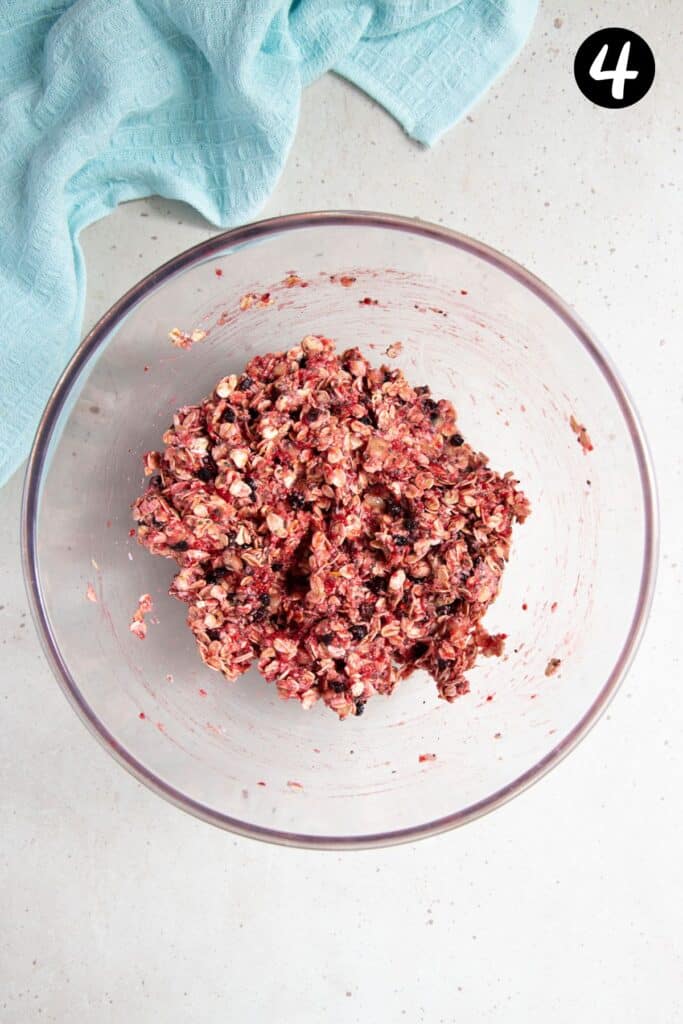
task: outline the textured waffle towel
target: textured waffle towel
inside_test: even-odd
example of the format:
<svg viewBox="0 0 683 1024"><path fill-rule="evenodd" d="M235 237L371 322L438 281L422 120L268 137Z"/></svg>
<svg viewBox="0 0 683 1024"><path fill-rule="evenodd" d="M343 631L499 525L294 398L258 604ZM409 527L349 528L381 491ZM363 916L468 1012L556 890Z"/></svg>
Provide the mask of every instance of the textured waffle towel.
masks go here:
<svg viewBox="0 0 683 1024"><path fill-rule="evenodd" d="M297 0L4 0L0 5L0 484L26 457L42 408L79 337L85 287L84 265L77 239L80 230L125 200L156 194L186 201L217 226L232 226L253 216L267 199L282 169L295 132L301 88L331 67L378 100L415 139L429 145L465 112L516 54L532 25L536 0Z"/></svg>

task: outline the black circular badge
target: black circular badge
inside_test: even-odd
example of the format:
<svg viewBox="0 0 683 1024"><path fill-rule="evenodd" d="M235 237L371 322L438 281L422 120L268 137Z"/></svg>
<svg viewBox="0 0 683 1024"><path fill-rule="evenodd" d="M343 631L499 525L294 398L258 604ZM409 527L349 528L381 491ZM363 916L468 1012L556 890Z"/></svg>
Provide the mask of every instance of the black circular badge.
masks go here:
<svg viewBox="0 0 683 1024"><path fill-rule="evenodd" d="M652 85L655 74L655 60L651 49L644 39L631 30L615 27L602 29L589 36L578 49L574 63L574 74L579 90L593 103L605 108L621 108L633 105L644 97Z"/></svg>

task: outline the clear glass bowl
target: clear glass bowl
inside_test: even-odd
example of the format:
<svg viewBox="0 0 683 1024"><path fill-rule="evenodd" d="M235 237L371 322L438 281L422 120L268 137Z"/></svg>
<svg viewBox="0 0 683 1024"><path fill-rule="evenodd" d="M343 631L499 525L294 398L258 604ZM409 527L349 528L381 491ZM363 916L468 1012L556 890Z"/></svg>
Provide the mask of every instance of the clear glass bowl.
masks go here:
<svg viewBox="0 0 683 1024"><path fill-rule="evenodd" d="M408 219L363 213L315 213L258 223L212 238L170 261L131 290L107 313L82 343L48 404L31 454L25 491L23 533L26 579L38 630L58 681L85 724L117 760L157 793L208 822L260 839L319 848L382 845L433 834L471 820L517 794L556 764L596 722L626 672L642 632L652 594L656 553L656 513L652 469L633 406L604 352L567 306L537 278L490 248L446 229ZM141 453L156 446L176 407L202 398L225 372L239 372L252 354L290 346L307 333L327 333L343 347L358 344L376 362L390 341L404 342L399 361L414 384L429 383L436 395L454 400L463 432L502 471L513 469L532 502L533 514L516 532L502 592L485 623L508 634L506 656L482 660L470 674L472 693L451 705L438 701L433 682L421 673L402 683L390 699L375 697L362 717L341 722L320 704L305 713L295 702L282 702L254 670L232 684L202 665L184 620L186 607L166 595L174 564L147 554L130 535L130 505L143 487ZM129 620L143 591L153 594L156 618L143 643L129 632ZM171 347L167 334L172 327L208 329L209 334L188 352ZM596 450L585 454L569 424L571 414L588 428ZM239 311L239 296L269 291L272 305ZM284 287L288 271L297 271L309 287ZM554 676L544 674L551 657L562 662ZM89 582L97 592L97 604L85 598ZM332 274L356 277L349 287Z"/></svg>

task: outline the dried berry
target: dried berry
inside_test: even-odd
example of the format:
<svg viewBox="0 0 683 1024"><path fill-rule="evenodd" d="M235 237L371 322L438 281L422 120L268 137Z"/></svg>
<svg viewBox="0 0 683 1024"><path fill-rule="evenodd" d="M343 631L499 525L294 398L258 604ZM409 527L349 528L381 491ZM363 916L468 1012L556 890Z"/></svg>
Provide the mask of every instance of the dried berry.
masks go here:
<svg viewBox="0 0 683 1024"><path fill-rule="evenodd" d="M207 585L213 585L227 576L228 570L223 566L218 566L206 572L205 581Z"/></svg>
<svg viewBox="0 0 683 1024"><path fill-rule="evenodd" d="M354 640L359 641L363 640L367 635L368 631L366 626L361 624L354 624L349 627L349 631L351 635Z"/></svg>
<svg viewBox="0 0 683 1024"><path fill-rule="evenodd" d="M217 467L213 459L209 458L204 463L197 471L196 476L203 482L210 482L214 480L217 473Z"/></svg>

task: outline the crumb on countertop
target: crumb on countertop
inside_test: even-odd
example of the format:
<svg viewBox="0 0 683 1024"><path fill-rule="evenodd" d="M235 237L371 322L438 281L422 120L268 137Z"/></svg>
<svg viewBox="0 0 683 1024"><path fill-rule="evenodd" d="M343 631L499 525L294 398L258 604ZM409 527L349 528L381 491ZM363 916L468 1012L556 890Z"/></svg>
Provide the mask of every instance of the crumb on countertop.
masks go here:
<svg viewBox="0 0 683 1024"><path fill-rule="evenodd" d="M555 658L550 658L546 666L545 671L545 677L551 677L557 672L561 665L561 659Z"/></svg>

